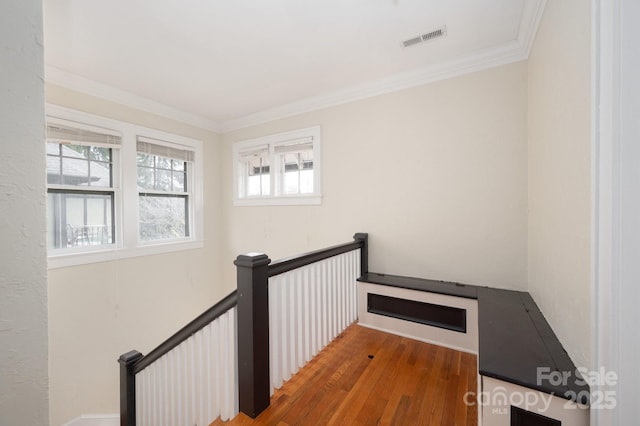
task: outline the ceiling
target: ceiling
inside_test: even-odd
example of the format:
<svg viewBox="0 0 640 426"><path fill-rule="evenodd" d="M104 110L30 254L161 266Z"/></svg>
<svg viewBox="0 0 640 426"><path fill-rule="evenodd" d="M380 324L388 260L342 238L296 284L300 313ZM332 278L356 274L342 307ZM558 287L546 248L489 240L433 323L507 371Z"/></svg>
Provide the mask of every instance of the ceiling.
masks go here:
<svg viewBox="0 0 640 426"><path fill-rule="evenodd" d="M526 59L546 0L130 0L44 0L46 81L217 131L224 131L268 120L391 91L514 61ZM401 41L444 27L445 37L404 48Z"/></svg>

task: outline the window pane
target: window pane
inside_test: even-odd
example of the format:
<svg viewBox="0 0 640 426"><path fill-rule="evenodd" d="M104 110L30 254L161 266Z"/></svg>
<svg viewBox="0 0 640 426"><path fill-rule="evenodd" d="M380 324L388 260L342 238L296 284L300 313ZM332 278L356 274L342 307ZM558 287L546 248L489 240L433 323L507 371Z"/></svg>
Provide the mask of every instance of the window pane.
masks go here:
<svg viewBox="0 0 640 426"><path fill-rule="evenodd" d="M111 149L107 148L97 147L90 147L90 156L91 160L109 163L111 162Z"/></svg>
<svg viewBox="0 0 640 426"><path fill-rule="evenodd" d="M88 186L89 182L89 167L88 161L82 159L62 158L63 172L63 184L79 186Z"/></svg>
<svg viewBox="0 0 640 426"><path fill-rule="evenodd" d="M247 179L247 196L260 196L269 195L270 191L270 176L267 174L263 174L261 175L249 176Z"/></svg>
<svg viewBox="0 0 640 426"><path fill-rule="evenodd" d="M302 170L300 173L300 194L311 194L315 191L313 189L314 187L314 175L313 170Z"/></svg>
<svg viewBox="0 0 640 426"><path fill-rule="evenodd" d="M183 238L189 236L187 219L188 217L188 198L185 196L159 196L147 194L140 194L139 201L139 225L140 239L143 241Z"/></svg>
<svg viewBox="0 0 640 426"><path fill-rule="evenodd" d="M172 162L172 166L174 171L184 171L185 169L185 163L184 161L174 160Z"/></svg>
<svg viewBox="0 0 640 426"><path fill-rule="evenodd" d="M283 193L288 195L293 194L299 194L299 172L289 172L284 174L284 184Z"/></svg>
<svg viewBox="0 0 640 426"><path fill-rule="evenodd" d="M140 167L140 165L149 167L153 167L154 165L154 157L155 156L147 154L139 153L137 155L137 163Z"/></svg>
<svg viewBox="0 0 640 426"><path fill-rule="evenodd" d="M284 195L309 194L313 193L313 150L305 150L303 151L292 151L281 154L278 157L281 180L281 193Z"/></svg>
<svg viewBox="0 0 640 426"><path fill-rule="evenodd" d="M171 192L187 192L186 182L187 163L183 161L179 161L169 158L146 154L139 153L137 157L138 168L138 188L151 190Z"/></svg>
<svg viewBox="0 0 640 426"><path fill-rule="evenodd" d="M66 144L62 146L63 152L63 156L67 157L76 158L81 158L88 159L88 147L80 145L72 145Z"/></svg>
<svg viewBox="0 0 640 426"><path fill-rule="evenodd" d="M61 170L61 158L58 156L53 156L47 155L46 159L47 171L47 182L50 184L61 184L62 177Z"/></svg>
<svg viewBox="0 0 640 426"><path fill-rule="evenodd" d="M156 171L156 181L155 190L172 191L171 184L171 172L166 170L158 169Z"/></svg>
<svg viewBox="0 0 640 426"><path fill-rule="evenodd" d="M67 193L49 192L48 197L48 219L49 223L48 234L48 248L63 248L79 246L91 246L111 244L114 242L112 220L113 193L99 194Z"/></svg>
<svg viewBox="0 0 640 426"><path fill-rule="evenodd" d="M111 170L112 165L111 160L112 154L111 149L74 145L68 145L53 143L47 143L47 182L50 184L60 184L76 186L89 186L112 187Z"/></svg>
<svg viewBox="0 0 640 426"><path fill-rule="evenodd" d="M183 172L174 172L172 181L173 183L173 191L177 191L182 192L186 191L185 182L185 173Z"/></svg>
<svg viewBox="0 0 640 426"><path fill-rule="evenodd" d="M158 168L170 170L171 168L171 162L172 160L168 158L159 156L155 156L156 160L156 167Z"/></svg>
<svg viewBox="0 0 640 426"><path fill-rule="evenodd" d="M137 181L139 189L154 189L154 169L147 167L142 167L138 166L138 179Z"/></svg>
<svg viewBox="0 0 640 426"><path fill-rule="evenodd" d="M263 156L256 156L246 159L242 162L244 167L240 168L245 171L243 178L246 185L245 191L247 196L264 196L270 194L270 168L268 158Z"/></svg>
<svg viewBox="0 0 640 426"><path fill-rule="evenodd" d="M99 162L95 161L91 161L89 165L90 169L90 186L111 187L111 178L110 163Z"/></svg>

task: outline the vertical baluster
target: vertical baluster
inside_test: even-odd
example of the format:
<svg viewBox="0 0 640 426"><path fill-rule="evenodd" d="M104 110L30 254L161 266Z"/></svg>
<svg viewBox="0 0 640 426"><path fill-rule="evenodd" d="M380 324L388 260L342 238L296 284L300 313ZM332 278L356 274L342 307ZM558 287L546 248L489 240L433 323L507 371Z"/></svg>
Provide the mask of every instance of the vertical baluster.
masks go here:
<svg viewBox="0 0 640 426"><path fill-rule="evenodd" d="M287 299L286 294L286 289L282 284L283 276L278 276L276 280L279 291L280 297L278 300L278 317L277 326L280 332L279 337L279 348L278 352L279 358L279 364L280 376L278 381L276 384L276 388L280 387L282 382L286 376L287 350L286 316L286 312L284 308Z"/></svg>
<svg viewBox="0 0 640 426"><path fill-rule="evenodd" d="M351 256L352 252L347 252L344 256L343 282L345 302L344 308L345 316L345 328L351 324L351 313L350 309L351 303L350 297L351 273Z"/></svg>
<svg viewBox="0 0 640 426"><path fill-rule="evenodd" d="M144 378L144 374L146 370L144 370L135 375L135 382L136 404L136 411L135 415L136 421L136 425L143 425L144 414L144 395L145 397L144 388L145 381Z"/></svg>
<svg viewBox="0 0 640 426"><path fill-rule="evenodd" d="M158 408L157 406L158 414L158 425L162 426L166 425L166 421L164 415L164 410L166 394L166 381L165 372L166 356L164 356L157 361L158 369L157 383L158 393Z"/></svg>
<svg viewBox="0 0 640 426"><path fill-rule="evenodd" d="M302 309L304 313L304 327L303 331L304 339L304 346L303 357L305 364L311 360L311 305L309 302L309 288L311 285L309 278L311 266L307 266L303 271L302 282L303 296Z"/></svg>
<svg viewBox="0 0 640 426"><path fill-rule="evenodd" d="M333 321L334 316L333 303L332 285L331 278L331 266L328 260L323 263L323 269L325 278L327 292L327 296L325 300L327 307L327 332L324 338L322 344L324 348L332 339Z"/></svg>
<svg viewBox="0 0 640 426"><path fill-rule="evenodd" d="M172 423L171 415L172 399L172 384L173 386L172 367L171 352L164 355L165 364L164 365L164 386L165 390L164 407L163 406L164 412L164 423L170 426Z"/></svg>
<svg viewBox="0 0 640 426"><path fill-rule="evenodd" d="M325 274L325 278L327 290L327 297L325 301L327 305L327 333L322 342L324 348L332 339L331 338L333 327L333 320L334 316L333 303L332 284L331 279L331 265L328 260L323 263L323 270Z"/></svg>
<svg viewBox="0 0 640 426"><path fill-rule="evenodd" d="M317 272L317 265L311 265L309 272L309 302L310 324L309 328L310 338L310 353L312 358L316 352L316 348L318 321L318 304L317 289L318 287L316 278Z"/></svg>
<svg viewBox="0 0 640 426"><path fill-rule="evenodd" d="M211 349L214 354L212 358L212 372L211 376L212 384L210 385L212 389L212 397L211 401L213 408L213 412L218 415L222 410L221 403L221 377L222 371L220 363L221 363L221 353L218 349L222 347L223 343L220 336L221 332L220 330L221 318L218 318L212 325L212 334Z"/></svg>
<svg viewBox="0 0 640 426"><path fill-rule="evenodd" d="M182 410L182 414L181 423L187 425L189 424L189 373L188 375L189 370L188 366L189 360L189 355L188 348L185 341L180 345L181 349L181 367L183 378L182 383L181 404Z"/></svg>
<svg viewBox="0 0 640 426"><path fill-rule="evenodd" d="M270 354L270 395L273 395L274 390L278 385L281 376L280 361L280 338L281 330L278 321L279 312L278 310L281 297L280 290L276 277L269 279L269 324L270 336L269 340Z"/></svg>
<svg viewBox="0 0 640 426"><path fill-rule="evenodd" d="M359 265L358 267L359 250L355 250L357 251L352 252L351 259L351 267L350 271L351 275L351 280L349 284L350 300L350 322L353 322L357 320L356 309L357 303L354 291L357 285L357 281L356 280L359 276Z"/></svg>
<svg viewBox="0 0 640 426"><path fill-rule="evenodd" d="M168 405L169 409L168 424L175 424L177 420L176 415L177 408L176 397L176 379L175 356L175 349L167 354L168 361L169 367L169 376L170 380L169 387L169 395L170 401Z"/></svg>
<svg viewBox="0 0 640 426"><path fill-rule="evenodd" d="M340 256L336 256L335 261L336 266L335 273L335 280L337 300L338 313L337 317L336 332L336 336L342 332L343 328L343 323L344 319L343 310L344 302L343 297L342 278L341 280L342 270L342 255Z"/></svg>
<svg viewBox="0 0 640 426"><path fill-rule="evenodd" d="M318 318L320 326L318 336L317 345L318 345L316 350L317 352L321 351L324 346L324 335L327 321L325 307L324 302L325 304L326 281L324 275L324 263L316 263L317 273L317 280L316 284L318 287L318 293L319 297L317 302L318 306Z"/></svg>
<svg viewBox="0 0 640 426"><path fill-rule="evenodd" d="M191 412L190 405L191 397L190 393L191 387L191 377L190 373L191 359L191 351L189 350L189 346L186 341L181 344L183 347L183 367L182 365L184 377L183 385L184 383L183 396L183 421L185 425L191 425Z"/></svg>
<svg viewBox="0 0 640 426"><path fill-rule="evenodd" d="M352 291L354 298L354 307L355 309L354 316L357 320L358 305L357 290L357 283L353 283L356 284L352 287ZM356 258L356 265L355 269L356 273L356 276L360 277L361 273L361 258L362 254L361 253L361 249L358 250L358 255Z"/></svg>
<svg viewBox="0 0 640 426"><path fill-rule="evenodd" d="M199 330L194 336L195 340L196 360L197 365L196 372L196 392L197 396L196 401L196 408L197 412L196 419L196 425L202 425L205 423L204 412L205 407L204 400L205 393L204 390L204 374L205 370L204 368L203 339L203 330Z"/></svg>
<svg viewBox="0 0 640 426"><path fill-rule="evenodd" d="M225 420L228 415L229 397L227 389L228 389L229 371L229 363L227 351L220 351L218 355L220 360L220 378L219 376L220 384L220 413L221 419ZM220 346L229 344L229 318L226 314L219 318L220 322Z"/></svg>
<svg viewBox="0 0 640 426"><path fill-rule="evenodd" d="M230 387L230 392L232 396L232 404L230 405L231 413L228 417L234 417L239 411L239 403L238 358L238 343L237 338L238 334L237 323L237 310L235 307L230 313L230 330L231 336L229 340L230 344L230 348L228 352L232 365L230 379L231 382Z"/></svg>
<svg viewBox="0 0 640 426"><path fill-rule="evenodd" d="M196 377L195 368L196 366L194 340L193 338L187 340L188 345L190 354L189 359L189 376L190 380L189 395L189 405L190 409L189 422L188 424L191 425L195 424L196 404L196 396L195 392L196 386Z"/></svg>
<svg viewBox="0 0 640 426"><path fill-rule="evenodd" d="M282 365L282 378L284 382L288 377L288 368L290 356L290 345L289 332L288 309L286 309L289 298L289 289L284 281L284 276L280 276L278 281L282 280L281 285L282 297L280 309L281 314L280 323L280 327L282 331L282 345L281 349ZM278 386L279 388L282 383L279 383Z"/></svg>
<svg viewBox="0 0 640 426"><path fill-rule="evenodd" d="M350 319L349 310L349 305L350 301L349 298L350 270L349 266L350 258L350 252L343 255L342 283L343 293L344 303L343 301L344 329L350 324L349 317Z"/></svg>
<svg viewBox="0 0 640 426"><path fill-rule="evenodd" d="M334 305L336 310L334 314L335 316L334 330L332 340L338 335L340 331L341 313L341 301L339 285L339 256L331 258L333 266L333 274L332 278L334 289Z"/></svg>
<svg viewBox="0 0 640 426"><path fill-rule="evenodd" d="M330 292L330 296L331 316L330 314L331 325L329 338L325 344L329 343L331 341L335 338L336 334L337 324L337 311L336 282L335 275L336 271L335 262L335 257L331 257L333 258L328 259L330 274L329 278Z"/></svg>
<svg viewBox="0 0 640 426"><path fill-rule="evenodd" d="M350 251L349 253L347 265L347 284L346 288L347 294L347 319L348 317L347 325L353 324L353 310L352 308L353 304L353 300L351 297L351 287L355 284L356 277L353 273L353 251Z"/></svg>
<svg viewBox="0 0 640 426"><path fill-rule="evenodd" d="M323 325L324 326L322 339L321 342L321 348L325 347L327 342L330 335L331 308L330 297L330 284L329 267L327 262L321 262L322 273L323 295L323 308L324 312Z"/></svg>
<svg viewBox="0 0 640 426"><path fill-rule="evenodd" d="M233 403L232 399L234 395L233 388L235 365L235 358L232 353L234 352L226 351L227 360L226 383L226 391L225 393L227 397L226 405L227 419L231 418L233 414ZM227 334L226 341L229 346L233 345L234 333L232 320L231 316L227 316Z"/></svg>
<svg viewBox="0 0 640 426"><path fill-rule="evenodd" d="M202 397L203 401L203 418L210 422L215 418L211 409L212 405L211 384L212 380L211 365L213 353L211 351L211 332L212 324L208 324L203 330L203 350L204 354L203 377L203 393Z"/></svg>
<svg viewBox="0 0 640 426"><path fill-rule="evenodd" d="M285 382L291 378L291 367L295 362L295 355L292 349L295 344L295 331L294 326L295 318L293 315L294 306L293 305L294 292L295 290L291 284L291 274L283 274L282 276L284 279L282 285L286 290L287 296L283 308L287 313L287 320L284 324L285 335L287 339L287 345L285 350L287 351L287 364L285 368L285 373L283 378Z"/></svg>
<svg viewBox="0 0 640 426"><path fill-rule="evenodd" d="M155 425L159 424L158 423L157 408L158 410L158 398L157 375L157 363L150 366L150 370L149 391L151 399L150 415L150 422Z"/></svg>
<svg viewBox="0 0 640 426"><path fill-rule="evenodd" d="M222 364L223 368L223 409L225 421L232 416L232 405L231 398L233 397L233 393L231 390L235 367L229 351L222 351L222 356L223 360ZM233 319L231 315L225 314L221 325L223 332L223 347L228 347L234 344L232 334L234 334L233 327Z"/></svg>
<svg viewBox="0 0 640 426"><path fill-rule="evenodd" d="M286 285L288 296L288 304L285 309L288 316L287 320L288 342L287 349L288 347L288 359L287 372L285 380L289 380L291 377L295 367L296 361L296 335L295 312L296 309L295 304L295 294L296 290L294 285L292 285L293 281L293 274L285 274Z"/></svg>
<svg viewBox="0 0 640 426"><path fill-rule="evenodd" d="M299 269L295 271L293 285L295 286L296 294L296 317L295 321L296 327L296 361L294 373L298 371L304 364L304 356L303 352L304 346L304 325L303 314L304 310L303 299L303 269Z"/></svg>
<svg viewBox="0 0 640 426"><path fill-rule="evenodd" d="M315 299L317 324L316 335L315 348L314 352L318 353L322 347L321 343L322 339L323 321L323 312L322 299L323 291L322 272L321 265L315 264L315 274L316 300Z"/></svg>
<svg viewBox="0 0 640 426"><path fill-rule="evenodd" d="M136 425L142 425L142 411L143 395L142 390L143 376L143 372L139 372L135 377L135 383L136 403L137 407L136 408Z"/></svg>
<svg viewBox="0 0 640 426"><path fill-rule="evenodd" d="M297 269L288 274L289 280L289 285L292 291L290 297L291 304L289 308L291 317L290 316L291 326L290 334L292 338L292 344L290 348L292 359L290 365L290 372L289 379L296 372L299 361L298 356L299 332L298 334L299 324L297 320L299 311L301 307L297 303L297 296L299 292L299 287L297 284L296 279L299 270Z"/></svg>
<svg viewBox="0 0 640 426"><path fill-rule="evenodd" d="M146 424L149 425L153 424L154 420L154 374L153 376L154 371L152 367L148 367L146 388L147 400L148 407Z"/></svg>
<svg viewBox="0 0 640 426"><path fill-rule="evenodd" d="M287 334L287 358L286 373L283 381L289 380L292 374L292 368L295 363L295 315L295 289L291 284L292 279L290 274L283 274L284 280L283 285L287 293L287 299L283 308L287 315L287 322L286 326Z"/></svg>
<svg viewBox="0 0 640 426"><path fill-rule="evenodd" d="M142 425L146 424L147 399L146 386L147 381L146 376L148 370L144 370L136 375L136 406L136 425Z"/></svg>

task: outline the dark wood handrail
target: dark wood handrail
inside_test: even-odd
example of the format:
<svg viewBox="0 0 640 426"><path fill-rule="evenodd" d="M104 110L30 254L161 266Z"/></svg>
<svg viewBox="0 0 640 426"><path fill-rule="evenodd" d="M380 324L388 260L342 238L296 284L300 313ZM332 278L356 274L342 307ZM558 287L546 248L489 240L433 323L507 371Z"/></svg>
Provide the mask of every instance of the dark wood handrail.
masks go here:
<svg viewBox="0 0 640 426"><path fill-rule="evenodd" d="M359 236L366 236L366 234L356 234L354 241L306 253L292 257L279 260L272 262L268 267L268 276L271 277L297 269L331 257L351 251L365 248L365 237L359 238Z"/></svg>
<svg viewBox="0 0 640 426"><path fill-rule="evenodd" d="M360 275L368 273L368 235L364 233L356 233L353 241L270 263L270 259L264 254L239 255L234 264L238 267L237 278L238 288L188 324L145 356L136 351L131 351L120 356L120 409L122 426L136 426L136 398L135 387L136 375L236 305L238 310L238 376L239 405L240 411L254 418L268 406L270 401L269 374L269 343L268 278L326 259L355 250L360 249Z"/></svg>
<svg viewBox="0 0 640 426"><path fill-rule="evenodd" d="M185 326L145 356L136 361L133 365L133 371L135 375L140 372L186 340L194 334L225 313L230 309L237 305L238 299L237 290L235 290Z"/></svg>

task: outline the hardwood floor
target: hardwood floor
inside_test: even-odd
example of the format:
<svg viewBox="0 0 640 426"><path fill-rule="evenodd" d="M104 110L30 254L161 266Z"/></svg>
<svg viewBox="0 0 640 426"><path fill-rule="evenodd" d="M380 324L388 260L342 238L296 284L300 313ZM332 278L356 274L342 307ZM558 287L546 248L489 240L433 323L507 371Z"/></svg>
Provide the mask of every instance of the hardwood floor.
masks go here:
<svg viewBox="0 0 640 426"><path fill-rule="evenodd" d="M242 414L228 422L214 421L212 425L230 424L235 425L409 425L477 425L477 406L466 406L463 398L467 391L477 392L477 356L370 329L354 324L346 330L272 396L270 407L254 420Z"/></svg>

